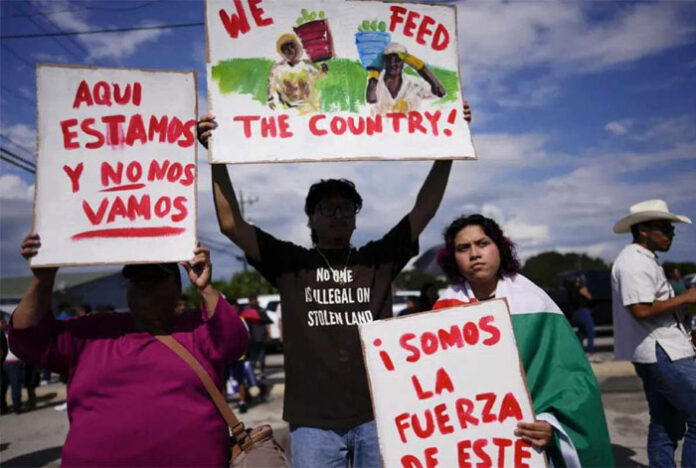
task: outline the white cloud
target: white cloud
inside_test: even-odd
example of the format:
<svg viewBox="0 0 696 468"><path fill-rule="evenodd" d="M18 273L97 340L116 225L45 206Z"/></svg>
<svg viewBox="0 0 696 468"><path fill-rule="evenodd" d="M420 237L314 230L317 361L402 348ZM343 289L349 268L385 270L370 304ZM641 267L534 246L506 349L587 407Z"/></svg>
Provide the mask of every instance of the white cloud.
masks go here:
<svg viewBox="0 0 696 468"><path fill-rule="evenodd" d="M554 2L458 2L458 38L460 49L460 60L464 86L485 94L487 101L506 107L535 106L544 104L558 94L558 76L602 71L623 64L630 63L675 47L695 42L696 29L688 16L681 13L690 7L680 2L650 2L613 4L613 15L600 20L590 14L588 5L583 3ZM516 72L530 67L539 67L544 73L532 79L521 79Z"/></svg>
<svg viewBox="0 0 696 468"><path fill-rule="evenodd" d="M15 146L19 146L25 152L21 153L23 157L28 158L27 152L35 153L36 143L36 133L34 128L25 124L4 125L0 124L0 133L10 140Z"/></svg>
<svg viewBox="0 0 696 468"><path fill-rule="evenodd" d="M605 124L604 130L614 135L624 135L628 133L628 127L632 124L628 121L613 121Z"/></svg>
<svg viewBox="0 0 696 468"><path fill-rule="evenodd" d="M34 184L28 185L20 176L13 174L2 174L0 177L0 200L20 200L29 201L33 200L34 190Z"/></svg>
<svg viewBox="0 0 696 468"><path fill-rule="evenodd" d="M88 62L104 58L122 59L131 55L141 46L145 43L154 41L165 35L170 34L171 30L145 30L98 34L80 35L76 36L76 40L89 51L89 56L85 58ZM97 26L88 23L86 11L62 11L51 15L52 21L65 31L85 31L99 29L109 29L118 27L101 24ZM59 6L70 6L69 2L61 1L62 2L41 0L37 2L40 8L45 8L50 4L52 8L60 11ZM157 24L149 21L141 21L130 26L157 26Z"/></svg>

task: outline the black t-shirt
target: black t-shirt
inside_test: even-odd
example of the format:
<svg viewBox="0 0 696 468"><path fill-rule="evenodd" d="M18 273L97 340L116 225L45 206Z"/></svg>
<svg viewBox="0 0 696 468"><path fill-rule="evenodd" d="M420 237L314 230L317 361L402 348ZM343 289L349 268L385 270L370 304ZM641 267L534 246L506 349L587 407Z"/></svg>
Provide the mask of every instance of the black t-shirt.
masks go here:
<svg viewBox="0 0 696 468"><path fill-rule="evenodd" d="M373 414L357 325L374 320L392 317L391 282L412 256L418 253L418 242L412 242L409 220L406 216L380 240L370 242L358 249L346 249L326 250L308 249L289 242L280 241L256 227L261 261L248 260L271 283L279 289L281 298L286 382L283 419L294 425L336 429L351 427L373 419Z"/></svg>

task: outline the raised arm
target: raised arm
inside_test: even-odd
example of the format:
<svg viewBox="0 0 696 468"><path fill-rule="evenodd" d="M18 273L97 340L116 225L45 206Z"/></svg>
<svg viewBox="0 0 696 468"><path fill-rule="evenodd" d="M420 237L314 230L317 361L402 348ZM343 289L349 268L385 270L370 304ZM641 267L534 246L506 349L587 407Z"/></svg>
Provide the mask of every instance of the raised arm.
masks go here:
<svg viewBox="0 0 696 468"><path fill-rule="evenodd" d="M439 160L434 162L430 171L417 196L416 202L409 215L412 238L415 241L431 219L433 218L440 204L444 194L448 180L452 164L452 160Z"/></svg>
<svg viewBox="0 0 696 468"><path fill-rule="evenodd" d="M194 250L194 258L190 261L180 263L187 272L190 281L193 286L197 288L205 304L208 317L212 317L216 308L219 298L219 292L211 285L212 271L212 265L210 259L210 253L208 248L198 245Z"/></svg>
<svg viewBox="0 0 696 468"><path fill-rule="evenodd" d="M39 323L46 314L50 313L51 307L51 296L55 279L57 268L32 268L33 277L29 286L16 309L13 315L12 322L13 327L17 329L22 329L31 327ZM26 236L22 244L21 249L22 256L28 260L37 254L41 244L39 234L33 233Z"/></svg>
<svg viewBox="0 0 696 468"><path fill-rule="evenodd" d="M255 229L243 219L235 193L225 164L211 164L213 194L217 217L221 232L225 235L244 251L246 255L254 259L261 259ZM207 142L213 131L217 126L213 115L208 114L199 121L197 126L200 143L207 148Z"/></svg>
<svg viewBox="0 0 696 468"><path fill-rule="evenodd" d="M415 241L435 214L442 200L447 184L452 164L452 160L439 160L434 162L432 167L417 196L415 204L409 215L409 219L413 241ZM463 108L465 121L471 123L471 111L468 103L465 99Z"/></svg>

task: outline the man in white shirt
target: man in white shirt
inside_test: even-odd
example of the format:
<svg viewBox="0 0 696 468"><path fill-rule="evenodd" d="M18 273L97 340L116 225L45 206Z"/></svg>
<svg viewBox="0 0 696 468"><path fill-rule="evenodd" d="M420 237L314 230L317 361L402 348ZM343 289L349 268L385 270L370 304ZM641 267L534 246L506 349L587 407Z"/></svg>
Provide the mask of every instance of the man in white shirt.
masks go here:
<svg viewBox="0 0 696 468"><path fill-rule="evenodd" d="M657 259L655 252L669 251L674 235L673 222L692 223L688 217L670 213L667 204L661 200L648 200L631 206L629 215L620 220L614 227L614 233L632 233L634 241L622 250L614 263L611 273L613 321L616 360L632 360L643 383L651 418L648 435L648 454L650 466L675 466L674 455L679 439L685 435L682 457L682 466L696 466L696 365L694 348L690 339L689 320L684 305L696 303L696 287L676 297Z"/></svg>

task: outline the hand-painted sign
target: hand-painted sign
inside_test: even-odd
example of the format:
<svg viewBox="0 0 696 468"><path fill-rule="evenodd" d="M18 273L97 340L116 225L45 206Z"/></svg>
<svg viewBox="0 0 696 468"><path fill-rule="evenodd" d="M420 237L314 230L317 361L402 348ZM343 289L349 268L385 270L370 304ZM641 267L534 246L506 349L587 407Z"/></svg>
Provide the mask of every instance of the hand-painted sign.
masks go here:
<svg viewBox="0 0 696 468"><path fill-rule="evenodd" d="M358 325L360 333L370 385L382 456L386 467L424 468L437 466L448 467L500 466L533 467L546 466L545 456L533 449L531 445L513 434L518 422L533 422L535 417L516 345L507 305L504 300L494 300L476 304Z"/></svg>
<svg viewBox="0 0 696 468"><path fill-rule="evenodd" d="M219 125L210 142L210 161L231 163L381 159L433 159L476 158L468 126L462 115L455 7L373 1L279 0L206 0L208 90L209 106Z"/></svg>
<svg viewBox="0 0 696 468"><path fill-rule="evenodd" d="M30 261L33 266L176 261L190 258L196 240L196 147L195 126L197 98L194 73L49 65L38 65L37 70L38 148L34 221L34 230L40 234L42 241L40 253Z"/></svg>

